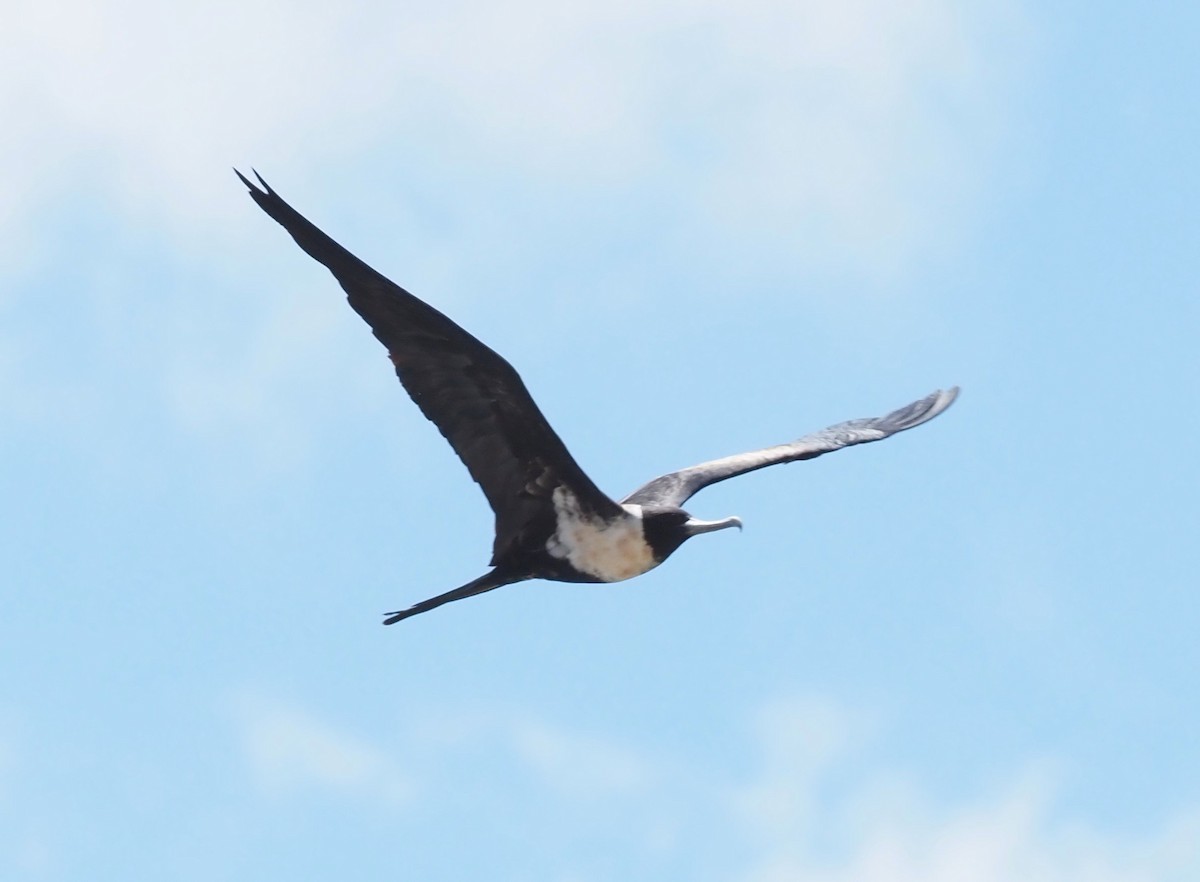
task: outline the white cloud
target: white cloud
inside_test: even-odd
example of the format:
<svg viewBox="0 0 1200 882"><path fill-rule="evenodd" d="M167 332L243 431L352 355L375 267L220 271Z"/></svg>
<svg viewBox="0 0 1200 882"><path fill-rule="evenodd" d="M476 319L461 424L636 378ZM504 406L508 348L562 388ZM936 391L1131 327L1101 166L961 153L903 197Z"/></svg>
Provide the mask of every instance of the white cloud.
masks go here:
<svg viewBox="0 0 1200 882"><path fill-rule="evenodd" d="M275 793L308 790L371 796L390 802L404 801L411 790L407 778L388 754L369 742L301 710L267 702L246 699L241 708L241 735L244 754L255 780L266 792Z"/></svg>
<svg viewBox="0 0 1200 882"><path fill-rule="evenodd" d="M531 714L498 711L426 716L413 731L417 741L438 752L470 752L481 745L498 746L544 787L561 797L585 801L603 797L619 799L648 790L656 783L655 764L639 752L604 736L578 731L555 724Z"/></svg>
<svg viewBox="0 0 1200 882"><path fill-rule="evenodd" d="M862 736L861 727L846 711L827 701L809 698L771 704L760 710L754 723L754 730L762 756L762 771L759 780L739 790L733 800L739 813L750 821L750 828L770 837L786 839L794 832L811 826L817 813L823 810L820 787L823 775L845 755Z"/></svg>
<svg viewBox="0 0 1200 882"><path fill-rule="evenodd" d="M39 196L62 196L64 187L79 188L76 174L110 194L131 213L144 219L195 218L198 212L215 213L222 202L213 186L214 174L255 150L275 155L281 146L305 142L318 149L322 132L356 121L363 126L382 100L366 65L353 63L361 19L321 3L279 3L267 0L162 6L140 0L18 2L6 17L0 102L9 120L18 120L2 157L28 173L7 178L6 205L26 206Z"/></svg>
<svg viewBox="0 0 1200 882"><path fill-rule="evenodd" d="M605 739L566 731L526 717L507 726L510 740L517 755L535 771L552 788L573 796L595 796L627 794L644 789L650 782L651 777L649 763L633 752Z"/></svg>
<svg viewBox="0 0 1200 882"><path fill-rule="evenodd" d="M247 160L312 167L390 142L402 156L453 149L470 164L516 168L570 191L642 175L684 175L680 193L718 223L820 236L816 245L889 260L931 235L932 216L957 211L988 163L997 132L1008 115L1007 91L1022 65L1015 2L982 6L937 0L898 5L876 0L727 3L722 0L599 3L592 0L339 5L245 0L163 7L143 0L19 0L6 17L0 96L9 134L0 160L26 174L5 178L0 224L14 225L41 200L97 178L135 216L194 226L197 219L227 221L232 199L214 184L218 169Z"/></svg>
<svg viewBox="0 0 1200 882"><path fill-rule="evenodd" d="M845 856L831 860L780 841L775 849L761 852L753 867L741 878L755 882L804 879L814 882L1008 882L1144 882L1192 879L1200 868L1200 817L1178 819L1168 828L1146 838L1132 841L1103 836L1082 826L1062 825L1051 819L1049 799L1042 782L1028 779L971 806L961 806L926 818L915 805L899 805L889 814L852 831L853 844Z"/></svg>
<svg viewBox="0 0 1200 882"><path fill-rule="evenodd" d="M882 733L878 719L817 697L774 702L754 714L745 751L752 771L731 787L717 780L712 767L696 765L677 755L666 761L605 736L575 732L527 714L492 712L426 718L407 734L427 778L423 794L458 793L476 785L477 766L460 762L483 747L499 746L542 782L553 799L513 807L524 823L552 831L557 819L532 816L529 811L560 809L573 825L590 816L589 837L633 848L660 867L675 862L686 868L697 854L741 863L729 865L730 877L751 882L1191 882L1200 872L1200 805L1136 832L1103 831L1059 805L1056 766L1029 760L1006 781L968 798L933 798L916 775L880 765L871 746ZM384 750L301 711L260 702L246 705L243 730L244 750L257 780L269 792L307 790L401 799L412 789ZM588 865L558 867L565 877L591 875ZM501 778L503 763L489 773Z"/></svg>
<svg viewBox="0 0 1200 882"><path fill-rule="evenodd" d="M826 703L804 701L775 705L759 719L757 734L762 764L758 777L734 793L729 802L756 851L741 877L748 882L960 882L1162 882L1196 878L1200 870L1200 810L1174 817L1161 829L1142 837L1103 835L1079 819L1063 819L1055 807L1055 776L1044 763L1031 763L1006 786L961 805L935 805L915 783L892 771L877 771L863 780L838 781L861 758L853 748L843 757L839 745L864 741L864 727L846 724L851 717Z"/></svg>

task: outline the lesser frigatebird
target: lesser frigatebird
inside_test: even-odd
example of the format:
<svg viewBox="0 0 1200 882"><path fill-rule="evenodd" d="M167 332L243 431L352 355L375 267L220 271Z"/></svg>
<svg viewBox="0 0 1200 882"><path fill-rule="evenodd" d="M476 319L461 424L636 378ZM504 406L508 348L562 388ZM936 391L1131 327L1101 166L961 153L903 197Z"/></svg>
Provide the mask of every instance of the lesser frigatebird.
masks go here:
<svg viewBox="0 0 1200 882"><path fill-rule="evenodd" d="M694 518L679 506L708 485L770 465L808 459L849 446L880 440L933 419L953 402L959 389L939 390L883 417L846 421L784 444L718 459L655 478L617 503L600 491L575 461L543 415L515 370L507 361L441 313L360 261L292 208L255 172L262 189L237 172L256 203L290 233L303 250L329 269L346 292L351 305L386 348L401 383L424 414L440 430L483 491L495 515L495 537L489 571L466 585L387 615L383 624L390 624L448 603L532 578L589 583L615 582L639 576L661 563L693 535L743 525L737 516L708 522Z"/></svg>

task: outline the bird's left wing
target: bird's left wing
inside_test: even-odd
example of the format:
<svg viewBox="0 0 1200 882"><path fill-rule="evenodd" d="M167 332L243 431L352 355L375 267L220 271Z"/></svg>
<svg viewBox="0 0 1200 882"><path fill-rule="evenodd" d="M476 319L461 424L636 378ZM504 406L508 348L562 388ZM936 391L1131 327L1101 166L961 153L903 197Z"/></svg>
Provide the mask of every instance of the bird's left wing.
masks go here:
<svg viewBox="0 0 1200 882"><path fill-rule="evenodd" d="M291 207L258 176L261 189L237 172L257 204L288 231L303 250L331 271L347 294L350 305L365 320L388 351L402 385L427 418L437 426L481 488L496 515L495 565L535 520L545 517L554 487L566 484L580 502L601 515L612 517L622 510L599 490L577 464L540 411L518 374L507 361L445 316L359 260Z"/></svg>
<svg viewBox="0 0 1200 882"><path fill-rule="evenodd" d="M944 391L939 390L883 417L852 420L831 426L788 443L718 459L658 477L630 494L622 502L642 505L679 506L690 497L709 485L752 471L776 464L809 459L849 446L876 441L925 423L940 414L954 402L959 388L954 387Z"/></svg>

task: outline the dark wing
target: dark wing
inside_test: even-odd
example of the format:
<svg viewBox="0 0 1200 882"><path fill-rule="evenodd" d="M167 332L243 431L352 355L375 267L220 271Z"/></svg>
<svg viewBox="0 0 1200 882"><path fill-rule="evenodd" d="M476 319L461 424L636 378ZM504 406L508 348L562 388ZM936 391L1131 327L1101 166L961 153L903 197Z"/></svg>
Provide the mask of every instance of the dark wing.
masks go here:
<svg viewBox="0 0 1200 882"><path fill-rule="evenodd" d="M493 550L493 565L531 529L553 517L551 495L558 484L566 484L582 503L598 514L611 517L621 512L617 504L600 492L572 458L531 397L516 371L507 361L441 313L381 275L331 239L291 207L258 176L261 190L237 171L256 203L291 234L301 248L331 271L346 292L351 305L387 349L401 383L426 417L437 426L480 486L496 516L496 538Z"/></svg>
<svg viewBox="0 0 1200 882"><path fill-rule="evenodd" d="M939 390L922 399L880 418L870 418L847 421L807 435L789 443L714 460L656 478L626 497L622 502L642 505L679 506L690 497L709 485L752 471L776 464L809 459L853 445L877 441L927 422L943 412L955 399L959 390L954 387L945 391Z"/></svg>

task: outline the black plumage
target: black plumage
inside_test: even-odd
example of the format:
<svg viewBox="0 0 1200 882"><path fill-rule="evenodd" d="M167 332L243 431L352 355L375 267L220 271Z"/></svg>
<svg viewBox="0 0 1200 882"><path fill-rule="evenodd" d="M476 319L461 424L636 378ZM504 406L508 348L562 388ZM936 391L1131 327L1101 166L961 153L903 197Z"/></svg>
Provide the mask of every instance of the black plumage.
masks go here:
<svg viewBox="0 0 1200 882"><path fill-rule="evenodd" d="M769 465L810 458L851 445L879 440L932 419L952 403L958 390L940 391L881 418L856 420L833 426L786 444L716 460L656 478L617 503L600 491L576 462L542 414L510 363L441 313L370 268L293 209L258 176L259 187L237 172L257 204L290 233L303 250L330 270L346 292L350 304L386 348L401 383L424 414L442 433L480 486L496 517L490 572L459 588L388 615L385 625L450 602L531 578L578 582L607 582L633 577L657 565L694 534L741 525L737 517L711 522L696 520L680 508L683 502L707 485Z"/></svg>

